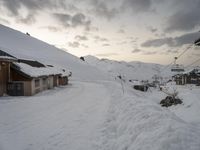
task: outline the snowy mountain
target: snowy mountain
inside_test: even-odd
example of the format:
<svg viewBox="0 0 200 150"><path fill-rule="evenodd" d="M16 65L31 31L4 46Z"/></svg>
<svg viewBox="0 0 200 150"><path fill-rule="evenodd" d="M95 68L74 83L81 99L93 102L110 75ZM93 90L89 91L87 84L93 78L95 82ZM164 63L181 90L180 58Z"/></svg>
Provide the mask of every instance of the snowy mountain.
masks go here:
<svg viewBox="0 0 200 150"><path fill-rule="evenodd" d="M104 78L104 79L108 78L97 69L84 63L78 58L66 52L46 43L35 38L18 31L12 29L4 26L0 24L0 50L2 50L19 59L25 59L36 60L47 65L52 65L62 67L69 70L73 73L73 77L88 80L88 79L93 80L101 79Z"/></svg>
<svg viewBox="0 0 200 150"><path fill-rule="evenodd" d="M171 75L170 67L165 70L162 69L166 66L164 66L159 64L150 63L136 62L132 61L134 62L117 61L105 59L99 59L93 56L89 56L91 55L84 57L86 62L91 65L96 67L104 71L104 72L108 72L111 76L115 77L119 75L120 75L126 80L152 80L152 77L155 75L159 75L163 77L170 77Z"/></svg>
<svg viewBox="0 0 200 150"><path fill-rule="evenodd" d="M54 88L32 96L26 97L14 97L8 96L0 97L0 150L70 150L170 150L200 150L200 105L199 98L200 96L199 87L192 85L177 86L171 83L167 83L166 89L176 89L183 103L169 108L164 108L160 106L159 102L168 95L155 88L151 88L148 92L143 92L135 90L126 82L119 82L113 79L119 75L128 80L132 79L143 80L152 79L153 74L170 75L169 69L163 72L163 66L156 64L151 64L139 62L120 62L104 59L100 60L91 56L85 56L85 62L72 55L53 46L20 32L1 25L0 26L0 49L18 58L36 60L48 65L53 65L70 70L73 74L69 85Z"/></svg>
<svg viewBox="0 0 200 150"><path fill-rule="evenodd" d="M0 49L18 58L23 59L27 59L36 60L43 63L47 65L52 65L62 67L67 69L73 73L73 77L87 80L100 79L104 78L105 79L110 79L105 74L109 73L113 77L120 75L124 76L127 80L129 79L146 80L151 80L153 75L163 73L161 71L163 67L162 65L150 63L134 62L114 61L106 59L99 59L93 56L86 56L85 58L86 62L81 61L79 58L68 53L44 42L18 31L9 28L2 25L0 25L0 35L4 35L0 37ZM164 73L166 77L171 75L169 69Z"/></svg>

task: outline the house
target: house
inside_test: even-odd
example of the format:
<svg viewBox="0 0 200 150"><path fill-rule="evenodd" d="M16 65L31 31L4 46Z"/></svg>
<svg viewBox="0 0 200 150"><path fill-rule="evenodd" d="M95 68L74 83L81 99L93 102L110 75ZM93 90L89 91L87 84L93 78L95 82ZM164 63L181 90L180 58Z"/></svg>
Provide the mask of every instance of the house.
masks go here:
<svg viewBox="0 0 200 150"><path fill-rule="evenodd" d="M35 94L44 90L53 88L53 75L55 74L45 71L48 69L44 67L34 67L24 63L19 62L15 62L11 64L10 71L10 80L8 83L8 87L7 89L8 95L15 96L30 96Z"/></svg>
<svg viewBox="0 0 200 150"><path fill-rule="evenodd" d="M178 75L173 76L173 80L175 81L177 85L193 84L199 85L200 83L200 69L196 68L197 69L193 69L188 71L181 74L176 74Z"/></svg>
<svg viewBox="0 0 200 150"><path fill-rule="evenodd" d="M0 51L0 96L7 95L5 94L12 96L30 96L42 91L53 88L54 87L62 85L67 85L68 83L68 78L70 74L70 73L66 71L66 70L59 67L55 67L51 65L47 66L37 61L33 60L18 59L1 50Z"/></svg>
<svg viewBox="0 0 200 150"><path fill-rule="evenodd" d="M187 84L187 77L186 79L187 76L183 74L177 74L173 76L172 75L172 80L176 82L177 85L182 85Z"/></svg>
<svg viewBox="0 0 200 150"><path fill-rule="evenodd" d="M71 76L71 71L69 74L65 69L61 70L64 72L59 76L59 85L67 85L68 83L68 77Z"/></svg>

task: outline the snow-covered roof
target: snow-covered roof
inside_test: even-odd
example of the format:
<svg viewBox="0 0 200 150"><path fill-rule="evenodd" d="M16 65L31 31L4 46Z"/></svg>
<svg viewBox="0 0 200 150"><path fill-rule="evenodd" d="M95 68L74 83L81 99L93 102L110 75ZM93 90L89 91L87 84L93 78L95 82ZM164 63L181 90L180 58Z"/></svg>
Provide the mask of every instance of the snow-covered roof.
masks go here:
<svg viewBox="0 0 200 150"><path fill-rule="evenodd" d="M15 61L18 60L14 58L9 56L0 56L0 59L5 60Z"/></svg>
<svg viewBox="0 0 200 150"><path fill-rule="evenodd" d="M70 72L69 72L64 69L56 67L51 67L45 66L47 67L33 67L29 65L24 63L14 62L13 64L17 66L18 68L19 66L20 71L21 71L31 77L38 77L45 76L54 75L69 76Z"/></svg>
<svg viewBox="0 0 200 150"><path fill-rule="evenodd" d="M199 74L200 72L200 68L196 68L194 69L195 68L191 69L187 71L186 71L182 74L188 74L192 72Z"/></svg>

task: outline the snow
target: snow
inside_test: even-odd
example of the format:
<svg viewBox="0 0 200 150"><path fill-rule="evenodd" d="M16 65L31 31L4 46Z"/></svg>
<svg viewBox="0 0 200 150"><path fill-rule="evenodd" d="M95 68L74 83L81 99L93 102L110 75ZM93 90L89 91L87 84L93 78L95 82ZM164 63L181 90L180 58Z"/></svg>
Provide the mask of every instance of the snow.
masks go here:
<svg viewBox="0 0 200 150"><path fill-rule="evenodd" d="M158 93L155 91L144 93L137 91L133 93L131 89L126 89L126 92L123 96L117 93L121 92L116 90L113 94L112 105L110 106L107 119L104 124L103 137L103 147L106 149L124 150L125 149L144 150L148 149L153 150L178 150L187 149L198 150L200 147L200 125L195 124L195 125L190 122L186 122L183 117L179 115L175 107L173 112L172 110L164 108L160 107L161 106L152 99L157 97L154 95L161 95L164 93ZM195 112L199 115L199 111Z"/></svg>
<svg viewBox="0 0 200 150"><path fill-rule="evenodd" d="M20 70L25 73L31 77L37 77L49 75L57 75L61 74L63 76L69 76L70 72L68 71L63 71L62 68L54 67L47 67L49 66L43 67L33 67L27 64L23 63L19 63L15 62L14 64L19 67L20 67Z"/></svg>
<svg viewBox="0 0 200 150"><path fill-rule="evenodd" d="M12 57L6 56L0 56L0 59L11 60L16 61L16 59Z"/></svg>
<svg viewBox="0 0 200 150"><path fill-rule="evenodd" d="M0 50L2 50L15 57L19 59L32 60L34 60L43 63L41 64L57 66L61 68L65 68L67 70L72 72L73 74L73 78L81 79L82 80L86 80L89 78L90 80L94 80L107 79L108 77L96 68L91 66L89 66L78 58L64 51L59 49L52 45L50 45L33 37L29 36L25 34L2 25L0 25Z"/></svg>
<svg viewBox="0 0 200 150"><path fill-rule="evenodd" d="M7 99L5 96L0 102L0 145L1 149L9 150L13 149L18 150L28 149L33 150L44 150L42 149L62 150L71 149L75 150L82 149L95 149L95 140L99 130L98 129L103 121L104 116L107 109L106 105L109 103L109 94L101 84L92 83L72 82L71 86L56 89L44 92L32 97L19 97ZM102 99L102 94L106 97ZM95 94L90 95L91 92Z"/></svg>
<svg viewBox="0 0 200 150"><path fill-rule="evenodd" d="M155 88L151 88L148 92L143 92L135 90L131 87L133 83L127 82L130 79L135 80L135 83L151 78L155 74L163 74L162 70L163 66L156 64L150 64L138 62L121 62L106 60L100 60L94 57L86 57L85 62L76 57L36 39L4 26L0 26L0 46L10 53L18 58L24 58L32 60L36 60L47 65L52 65L59 68L66 68L71 71L73 78L69 80L69 85L56 88L42 92L30 97L12 97L10 96L0 97L0 150L67 150L147 150L200 150L200 103L199 99L200 95L200 88L193 85L177 86L172 83L167 84L164 88L169 91L175 89L179 92L178 97L183 100L183 104L165 108L161 107L159 103L161 99L165 98L167 95ZM33 68L29 68L24 64L20 64L32 74ZM115 78L118 75L122 75L123 79ZM166 70L166 77L171 74Z"/></svg>
<svg viewBox="0 0 200 150"><path fill-rule="evenodd" d="M91 65L96 67L104 71L104 72L108 72L111 76L115 77L121 75L123 79L127 80L148 80L152 81L152 78L155 74L160 75L167 78L168 79L171 74L169 67L167 70L163 70L164 66L157 64L150 63L136 62L132 62L116 61L105 59L99 59L93 56L89 56L91 55L84 57L86 62Z"/></svg>

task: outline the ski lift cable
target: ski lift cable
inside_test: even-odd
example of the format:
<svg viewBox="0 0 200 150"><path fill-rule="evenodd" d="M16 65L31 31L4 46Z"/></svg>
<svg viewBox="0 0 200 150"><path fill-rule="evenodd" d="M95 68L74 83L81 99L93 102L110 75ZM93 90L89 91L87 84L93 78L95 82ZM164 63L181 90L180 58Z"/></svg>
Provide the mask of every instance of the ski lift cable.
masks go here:
<svg viewBox="0 0 200 150"><path fill-rule="evenodd" d="M192 65L200 61L200 58L196 60L187 66L185 67L188 68L192 66Z"/></svg>
<svg viewBox="0 0 200 150"><path fill-rule="evenodd" d="M187 51L191 48L192 48L193 44L191 44L176 58L178 59Z"/></svg>

